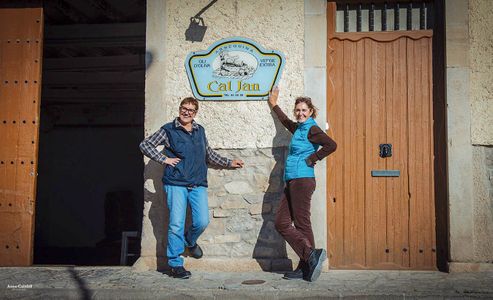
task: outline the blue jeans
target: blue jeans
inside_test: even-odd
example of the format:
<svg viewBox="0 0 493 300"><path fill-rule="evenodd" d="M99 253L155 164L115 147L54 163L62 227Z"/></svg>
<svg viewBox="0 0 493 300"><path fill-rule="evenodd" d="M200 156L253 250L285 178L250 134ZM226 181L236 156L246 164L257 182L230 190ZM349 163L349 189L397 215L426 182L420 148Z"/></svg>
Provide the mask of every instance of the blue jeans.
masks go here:
<svg viewBox="0 0 493 300"><path fill-rule="evenodd" d="M181 186L163 185L166 192L167 202L169 213L168 242L167 249L168 265L171 267L183 266L183 259L180 255L185 251L184 246L190 247L195 245L198 238L206 228L209 223L207 188L201 186L190 188ZM192 215L192 223L185 236L184 231L186 216L187 204L190 204Z"/></svg>

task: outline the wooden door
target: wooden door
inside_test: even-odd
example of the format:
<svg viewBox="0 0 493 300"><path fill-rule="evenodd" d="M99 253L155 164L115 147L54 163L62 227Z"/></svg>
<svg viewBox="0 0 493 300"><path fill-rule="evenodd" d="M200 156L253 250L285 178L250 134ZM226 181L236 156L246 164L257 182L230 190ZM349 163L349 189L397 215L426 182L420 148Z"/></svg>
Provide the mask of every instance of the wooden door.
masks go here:
<svg viewBox="0 0 493 300"><path fill-rule="evenodd" d="M328 230L329 268L336 269L436 269L433 157L432 84L432 30L380 32L335 32L335 3L329 3L328 8L328 106L328 116L331 133L338 145L337 151L328 159ZM392 156L380 157L380 144L391 144Z"/></svg>
<svg viewBox="0 0 493 300"><path fill-rule="evenodd" d="M27 266L32 264L36 179L41 78L43 15L41 8L33 9L0 9L0 161L0 266Z"/></svg>

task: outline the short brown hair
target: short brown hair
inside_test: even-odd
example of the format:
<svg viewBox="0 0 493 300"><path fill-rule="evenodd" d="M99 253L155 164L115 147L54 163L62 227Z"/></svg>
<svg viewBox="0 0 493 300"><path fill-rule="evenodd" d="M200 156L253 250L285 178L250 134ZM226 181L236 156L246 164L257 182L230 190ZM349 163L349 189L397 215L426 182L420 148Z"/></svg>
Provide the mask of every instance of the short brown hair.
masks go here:
<svg viewBox="0 0 493 300"><path fill-rule="evenodd" d="M314 106L310 97L303 96L295 99L295 106L299 104L300 103L305 103L308 107L310 109L314 112L313 113L311 117L315 119L317 115L318 109ZM294 109L293 112L294 114Z"/></svg>
<svg viewBox="0 0 493 300"><path fill-rule="evenodd" d="M180 107L186 104L188 104L190 103L194 105L196 110L198 111L199 107L199 103L198 100L192 97L187 97L183 99L180 104Z"/></svg>

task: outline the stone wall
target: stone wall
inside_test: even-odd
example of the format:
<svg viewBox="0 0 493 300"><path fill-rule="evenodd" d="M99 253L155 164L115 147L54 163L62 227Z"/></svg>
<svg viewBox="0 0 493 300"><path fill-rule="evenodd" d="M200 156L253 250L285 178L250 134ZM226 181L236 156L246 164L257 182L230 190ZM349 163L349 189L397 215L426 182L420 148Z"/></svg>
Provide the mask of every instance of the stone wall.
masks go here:
<svg viewBox="0 0 493 300"><path fill-rule="evenodd" d="M473 147L473 179L474 201L473 213L474 217L474 261L482 263L493 263L493 175L493 147L493 99L493 38L491 34L493 7L493 1L485 0L469 0L469 28L470 88L471 118L471 143Z"/></svg>
<svg viewBox="0 0 493 300"><path fill-rule="evenodd" d="M469 14L470 56L471 78L471 108L473 116L471 126L472 143L480 145L493 145L493 131L492 127L493 121L493 37L492 33L493 23L493 1L489 0L469 0Z"/></svg>
<svg viewBox="0 0 493 300"><path fill-rule="evenodd" d="M474 184L474 257L475 261L485 263L493 263L493 147L475 146L473 154L474 160L474 176L473 180Z"/></svg>
<svg viewBox="0 0 493 300"><path fill-rule="evenodd" d="M204 256L201 260L186 259L185 264L188 268L214 270L287 270L297 263L296 255L277 232L274 225L275 215L284 186L283 178L284 164L287 153L287 147L229 150L217 150L224 157L243 159L246 167L235 170L210 168L208 175L209 212L210 224L198 241L204 252ZM165 253L168 216L161 185L154 184L160 180L162 168L151 161L148 165L149 172L145 187L145 197L144 222L141 259L136 263L135 268L145 270L157 266L158 270L166 268ZM190 223L190 215L186 220Z"/></svg>
<svg viewBox="0 0 493 300"><path fill-rule="evenodd" d="M210 225L199 241L205 252L204 258L199 260L187 259L186 264L196 269L201 268L223 270L285 269L289 265L292 252L275 230L273 220L282 187L282 166L279 162L284 160L285 148L289 140L289 134L270 111L266 101L201 101L196 121L205 127L210 146L227 156L242 158L245 162L245 168L240 170L209 170ZM239 0L217 1L201 14L207 28L203 42L185 41L185 33L190 23L190 19L208 5L211 1L183 0L147 0L147 53L145 134L149 135L177 115L179 101L192 94L184 66L186 56L189 52L207 49L214 42L225 37L238 36L250 38L267 49L281 50L286 55L286 63L280 83L280 105L286 112L291 111L294 97L304 95L304 0ZM162 166L145 158L145 173L144 210L141 257L135 265L136 269L166 268L165 253L168 217L161 184Z"/></svg>
<svg viewBox="0 0 493 300"><path fill-rule="evenodd" d="M493 203L491 163L493 130L491 126L493 113L492 101L493 71L493 46L490 31L493 2L486 0L447 0L446 5L447 93L448 169L450 246L450 269L454 271L477 270L492 267L493 257Z"/></svg>
<svg viewBox="0 0 493 300"><path fill-rule="evenodd" d="M475 145L473 153L474 163L474 256L476 261L493 263L493 147L493 99L493 36L490 31L493 26L493 1L487 0L469 0L469 32L470 46L469 50L470 64L470 92L471 114L471 143Z"/></svg>
<svg viewBox="0 0 493 300"><path fill-rule="evenodd" d="M286 147L236 150L222 150L217 152L227 157L242 159L245 163L245 168L237 170L209 170L209 195L210 225L198 241L206 254L205 260L217 258L241 258L248 260L254 258L262 269L267 270L291 267L290 263L287 259L286 243L274 228L275 214L284 185L283 180L284 161L286 154Z"/></svg>

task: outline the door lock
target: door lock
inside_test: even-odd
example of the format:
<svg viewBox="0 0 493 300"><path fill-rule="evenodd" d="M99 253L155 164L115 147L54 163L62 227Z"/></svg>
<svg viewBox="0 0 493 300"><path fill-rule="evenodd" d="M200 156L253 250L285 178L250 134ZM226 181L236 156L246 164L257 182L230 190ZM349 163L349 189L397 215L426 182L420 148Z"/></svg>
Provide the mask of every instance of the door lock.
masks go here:
<svg viewBox="0 0 493 300"><path fill-rule="evenodd" d="M380 147L380 151L379 155L381 158L390 157L392 156L392 144L380 144L379 147Z"/></svg>

